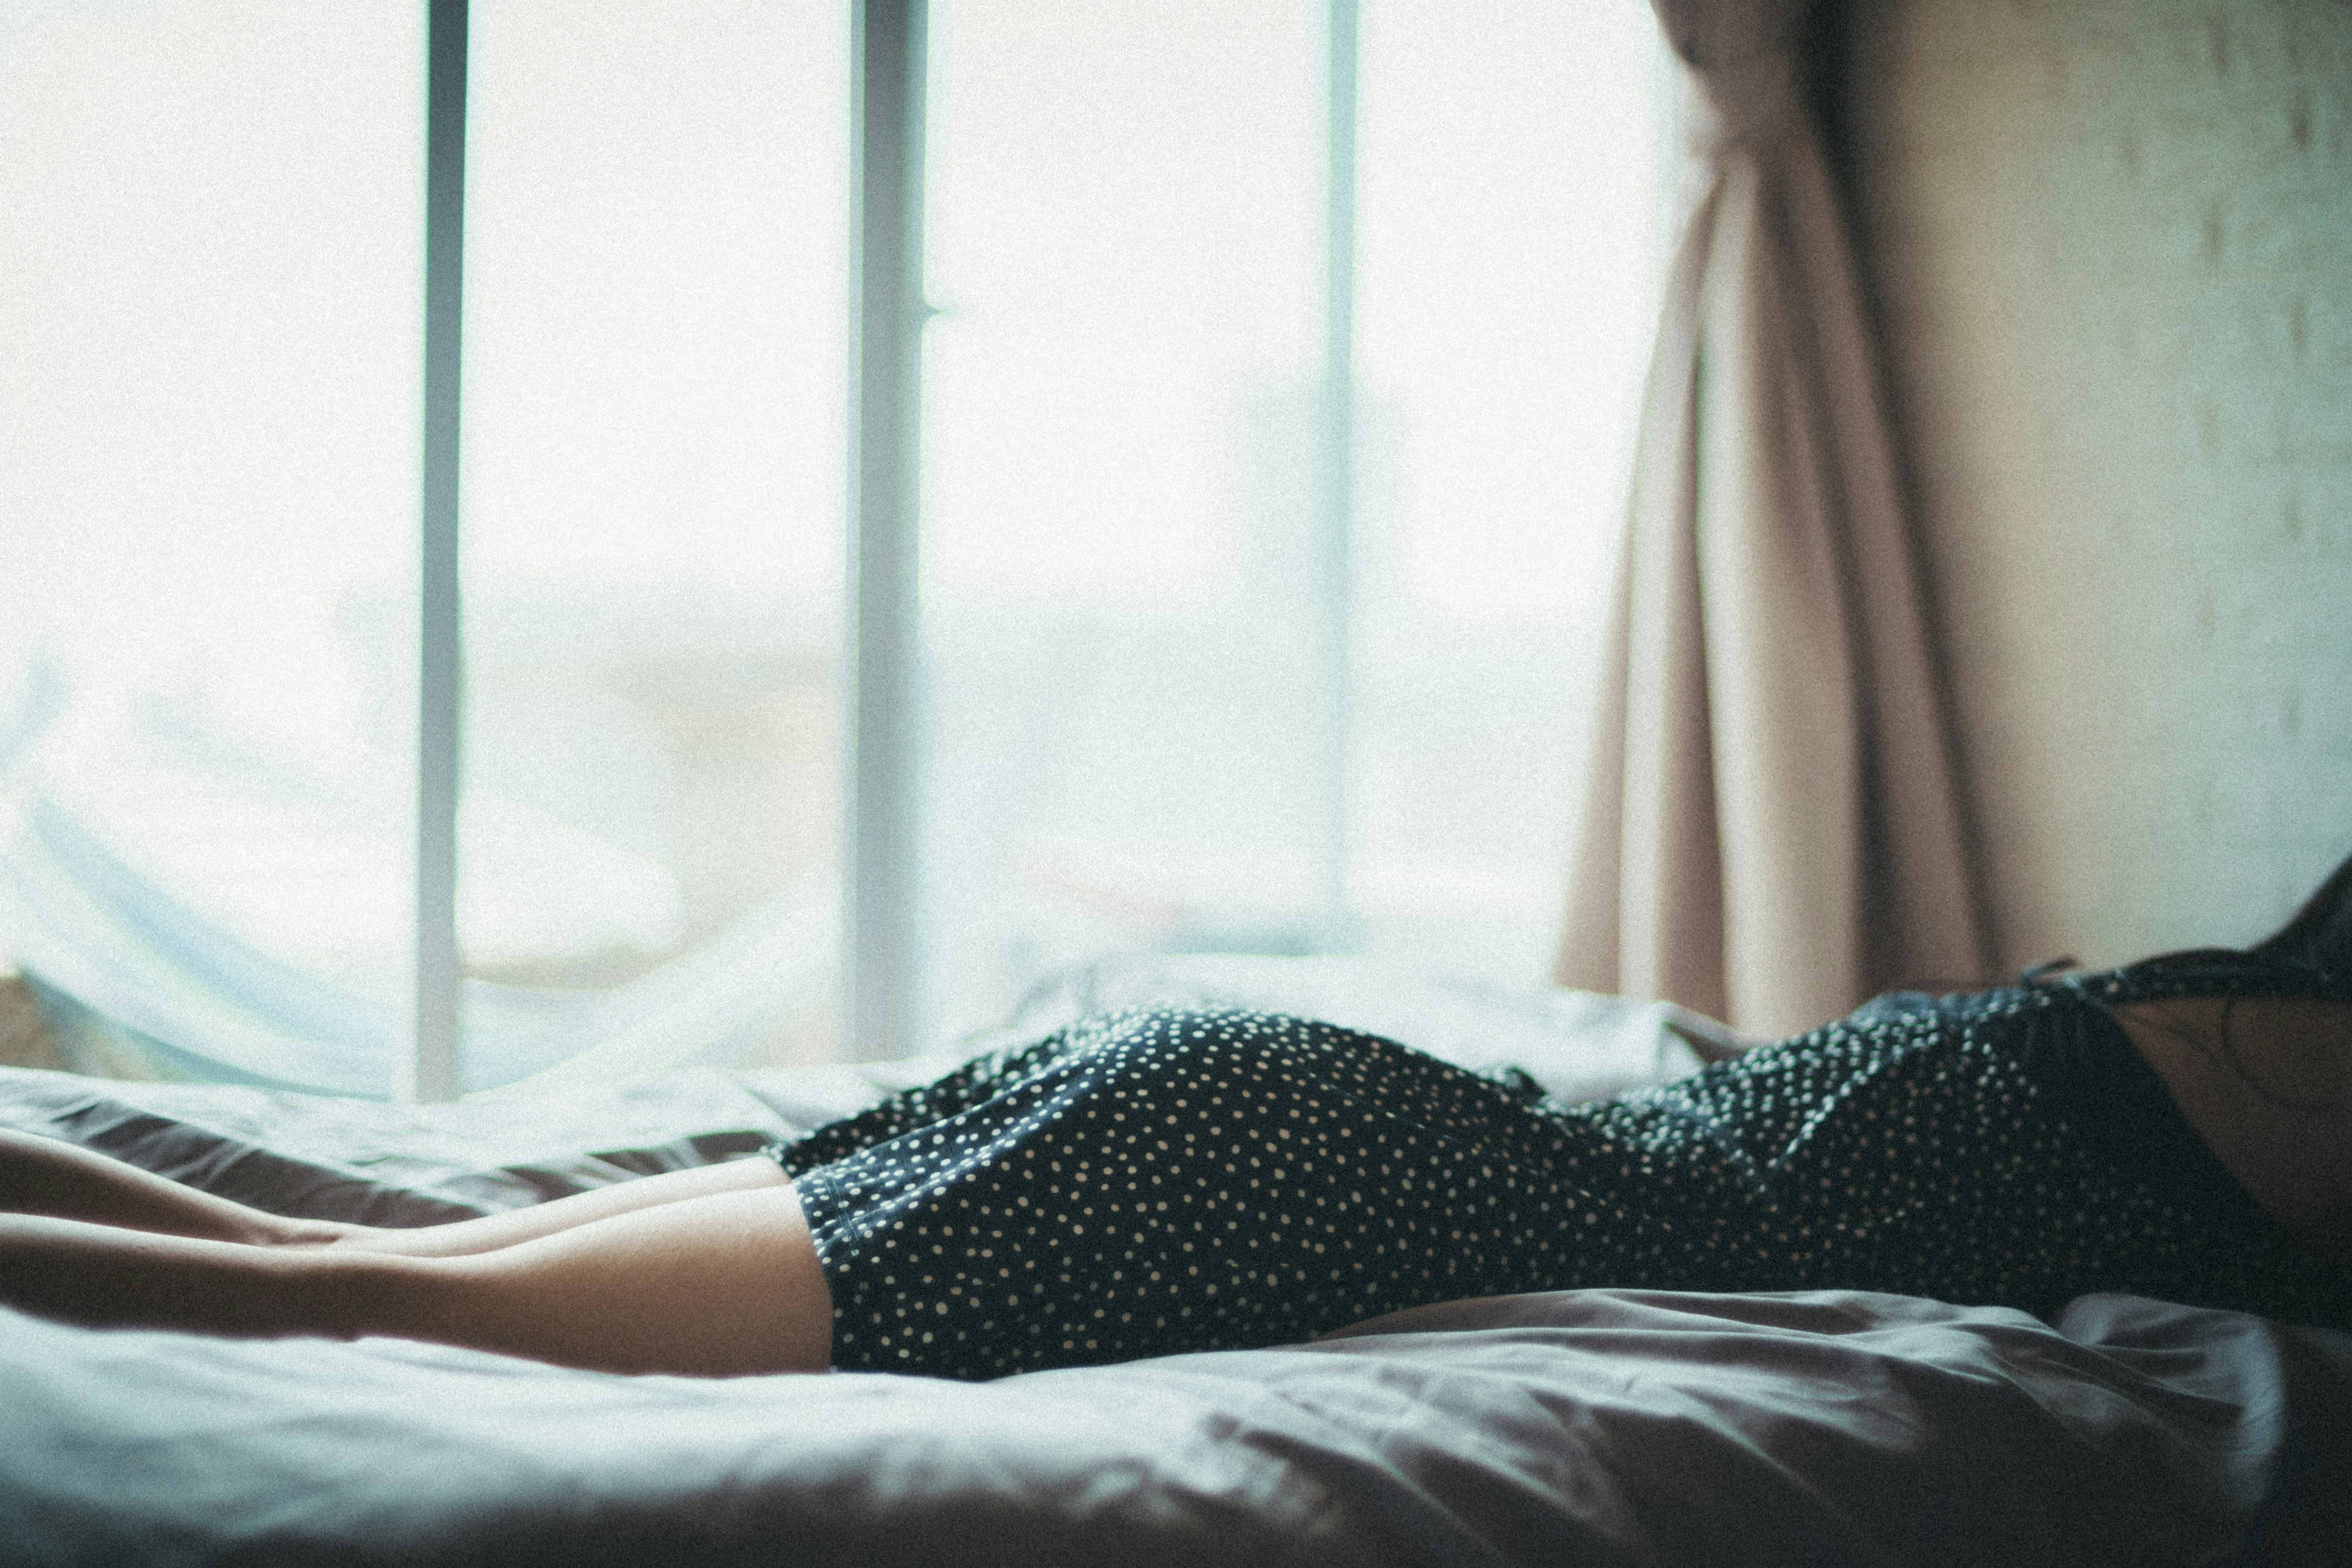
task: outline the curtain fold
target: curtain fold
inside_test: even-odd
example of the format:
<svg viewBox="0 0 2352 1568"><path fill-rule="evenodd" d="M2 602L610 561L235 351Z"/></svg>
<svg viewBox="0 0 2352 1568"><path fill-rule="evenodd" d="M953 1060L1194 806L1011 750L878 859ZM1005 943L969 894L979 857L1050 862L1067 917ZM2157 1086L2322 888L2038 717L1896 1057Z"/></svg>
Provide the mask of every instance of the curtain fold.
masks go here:
<svg viewBox="0 0 2352 1568"><path fill-rule="evenodd" d="M1556 976L1563 984L1669 999L1759 1033L1792 1033L1834 1016L1890 984L1974 983L1990 969L1983 901L1971 872L1950 742L1861 291L1825 159L1801 88L1798 51L1810 0L1654 0L1678 58L1691 149L1703 172L1674 261L1642 412L1632 494L1601 658L1586 778Z"/></svg>

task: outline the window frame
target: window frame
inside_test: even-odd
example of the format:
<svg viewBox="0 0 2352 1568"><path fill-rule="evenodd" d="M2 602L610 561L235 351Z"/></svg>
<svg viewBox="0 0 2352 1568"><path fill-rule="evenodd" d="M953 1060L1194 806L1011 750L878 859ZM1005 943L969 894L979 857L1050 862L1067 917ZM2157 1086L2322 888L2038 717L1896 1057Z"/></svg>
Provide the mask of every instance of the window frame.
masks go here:
<svg viewBox="0 0 2352 1568"><path fill-rule="evenodd" d="M851 0L851 327L847 621L843 711L846 802L843 913L845 1058L877 1060L905 1055L919 1037L919 629L918 595L923 337L933 309L923 296L923 153L926 133L928 0ZM393 1068L395 1094L419 1102L456 1099L462 1039L460 955L456 933L457 820L462 736L462 666L458 496L468 0L429 0L424 472L420 510L421 631L411 1004L404 1058ZM1348 888L1353 595L1354 363L1358 0L1328 0L1324 358L1320 395L1318 662L1313 672L1326 784L1319 859L1318 947L1338 952L1353 946Z"/></svg>

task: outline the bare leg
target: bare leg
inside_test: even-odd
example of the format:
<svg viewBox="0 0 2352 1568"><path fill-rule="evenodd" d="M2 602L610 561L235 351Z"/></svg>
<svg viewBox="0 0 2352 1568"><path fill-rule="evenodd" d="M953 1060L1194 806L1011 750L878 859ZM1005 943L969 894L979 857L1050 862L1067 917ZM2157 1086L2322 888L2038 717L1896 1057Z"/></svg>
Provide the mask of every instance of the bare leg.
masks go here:
<svg viewBox="0 0 2352 1568"><path fill-rule="evenodd" d="M58 1140L0 1130L0 1211L40 1215L168 1235L261 1246L335 1245L353 1249L421 1257L452 1257L488 1251L627 1212L712 1194L774 1184L783 1178L772 1163L761 1157L635 1179L583 1194L475 1220L410 1228L380 1227L281 1216L181 1184L132 1165Z"/></svg>
<svg viewBox="0 0 2352 1568"><path fill-rule="evenodd" d="M255 1245L278 1245L327 1241L350 1227L287 1218L191 1188L125 1163L57 1139L0 1130L0 1211L40 1215L151 1232Z"/></svg>
<svg viewBox="0 0 2352 1568"><path fill-rule="evenodd" d="M2186 998L2118 1007L2116 1019L2199 1134L2251 1195L2315 1255L2352 1270L2352 1005L2312 1000Z"/></svg>
<svg viewBox="0 0 2352 1568"><path fill-rule="evenodd" d="M343 1247L270 1247L158 1234L44 1216L0 1215L0 1300L39 1313L92 1325L148 1326L241 1335L394 1335L489 1350L563 1364L607 1370L722 1375L822 1369L830 1363L831 1300L795 1191L774 1165L754 1184L618 1213L489 1251L451 1258L403 1257Z"/></svg>
<svg viewBox="0 0 2352 1568"><path fill-rule="evenodd" d="M341 1248L411 1257L453 1258L491 1252L633 1212L706 1196L788 1184L782 1172L771 1158L753 1156L710 1165L635 1178L572 1195L479 1218L420 1227L339 1226L332 1241Z"/></svg>

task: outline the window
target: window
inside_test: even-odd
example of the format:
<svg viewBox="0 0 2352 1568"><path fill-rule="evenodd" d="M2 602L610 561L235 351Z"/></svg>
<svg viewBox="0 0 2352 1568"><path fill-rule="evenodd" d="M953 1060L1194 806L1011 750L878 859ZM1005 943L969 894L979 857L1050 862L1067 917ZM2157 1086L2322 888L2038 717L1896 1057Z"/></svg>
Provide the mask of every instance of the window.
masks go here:
<svg viewBox="0 0 2352 1568"><path fill-rule="evenodd" d="M686 1047L698 1029L719 1059L769 1063L828 1059L834 1050L837 958L840 684L847 424L849 26L838 4L750 0L580 5L574 0L476 0L468 48L462 558L466 690L457 930L465 973L510 990L635 996L698 990L716 1013L665 1020ZM614 1057L661 1055L620 1002L593 1033L621 1028ZM556 891L595 847L608 884ZM560 828L564 837L494 829L491 814Z"/></svg>
<svg viewBox="0 0 2352 1568"><path fill-rule="evenodd" d="M352 1023L396 1001L393 965L407 927L400 815L415 705L373 643L414 648L424 16L414 5L324 9L296 0L0 7L0 496L11 550L0 627L0 751L11 807L4 941L35 977L165 1037L207 971L233 991L304 976L282 1019L306 1053L283 1077L385 1080L384 1042L354 1035ZM229 1047L229 1076L275 1076ZM159 1059L148 1070L202 1072L205 1064Z"/></svg>
<svg viewBox="0 0 2352 1568"><path fill-rule="evenodd" d="M1560 876L1577 668L1619 493L1648 304L1654 178L1648 16L1639 5L1558 8L1442 0L1190 0L1097 11L1042 0L936 0L931 8L925 246L932 319L923 341L925 756L920 992L934 1020L987 1018L1054 966L1111 949L1386 952L1521 982L1542 973Z"/></svg>
<svg viewBox="0 0 2352 1568"><path fill-rule="evenodd" d="M468 1090L705 1059L778 1063L931 1045L989 1019L1053 967L1115 949L1383 952L1517 979L1539 973L1556 894L1577 671L1629 431L1654 227L1649 17L1633 3L1575 9L1453 0L948 0L907 4L478 0L468 8L461 530L465 716L455 906ZM384 1091L413 956L427 21L423 5L166 0L78 6L0 2L0 212L42 215L0 225L0 480L24 540L0 638L0 776L18 821L0 872L0 930L27 970L125 1069ZM902 428L877 425L875 395L897 384Z"/></svg>

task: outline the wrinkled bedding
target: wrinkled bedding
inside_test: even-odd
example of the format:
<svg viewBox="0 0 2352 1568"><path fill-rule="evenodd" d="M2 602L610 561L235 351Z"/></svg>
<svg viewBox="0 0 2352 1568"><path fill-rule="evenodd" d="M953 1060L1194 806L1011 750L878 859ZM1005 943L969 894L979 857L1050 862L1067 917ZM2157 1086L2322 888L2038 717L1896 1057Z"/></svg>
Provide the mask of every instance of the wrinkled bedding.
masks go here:
<svg viewBox="0 0 2352 1568"><path fill-rule="evenodd" d="M2007 1310L1858 1293L1720 1295L1589 1290L1441 1303L1297 1347L1200 1354L966 1384L875 1373L711 1381L589 1373L410 1342L231 1341L161 1332L82 1330L0 1310L0 1562L11 1564L996 1563L2352 1563L2352 1336L2117 1295L2080 1298L2052 1324ZM75 1139L204 1186L289 1211L399 1224L452 1218L742 1152L855 1107L927 1066L793 1074L691 1073L563 1098L420 1110L229 1089L118 1084L48 1072L0 1070L0 1124ZM1688 1068L1672 1020L1556 1002L1509 1018L1362 989L1288 999L1362 1026L1410 1024L1462 1060L1499 1049L1559 1087L1584 1071L1590 1091ZM1034 1000L1024 1028L1171 981L1128 974ZM1256 1001L1234 975L1192 975L1186 995Z"/></svg>
<svg viewBox="0 0 2352 1568"><path fill-rule="evenodd" d="M6 1451L0 1543L11 1563L549 1563L1269 1564L2344 1563L2352 1533L2352 1345L2342 1337L2125 1297L2084 1297L2053 1327L2011 1311L1858 1294L1709 1296L1592 1291L1449 1303L1306 1347L1196 1355L964 1384L877 1373L711 1381L593 1374L401 1342L228 1342L152 1332L89 1332L0 1313Z"/></svg>

